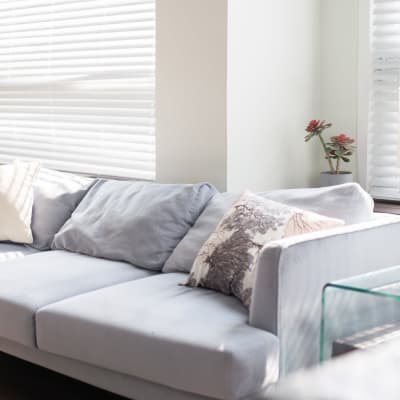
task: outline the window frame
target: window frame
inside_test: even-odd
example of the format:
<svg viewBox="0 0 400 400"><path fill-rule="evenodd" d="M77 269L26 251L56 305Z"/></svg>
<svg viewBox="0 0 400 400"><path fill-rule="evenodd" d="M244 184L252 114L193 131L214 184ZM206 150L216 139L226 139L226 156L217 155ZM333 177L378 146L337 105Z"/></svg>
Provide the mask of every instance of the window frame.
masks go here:
<svg viewBox="0 0 400 400"><path fill-rule="evenodd" d="M358 73L357 92L358 99L357 114L357 164L359 181L362 187L368 190L369 188L368 180L369 174L368 168L369 168L368 146L369 136L369 124L370 96L372 73L372 66L371 59L372 55L371 46L371 35L372 7L372 0L358 0L359 11L358 28L358 64L357 69Z"/></svg>

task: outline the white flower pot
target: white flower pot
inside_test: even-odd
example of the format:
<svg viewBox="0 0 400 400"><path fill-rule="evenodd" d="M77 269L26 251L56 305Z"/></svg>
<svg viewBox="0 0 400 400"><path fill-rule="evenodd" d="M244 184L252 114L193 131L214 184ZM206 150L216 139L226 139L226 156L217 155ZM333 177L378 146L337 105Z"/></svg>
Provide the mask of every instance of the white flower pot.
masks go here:
<svg viewBox="0 0 400 400"><path fill-rule="evenodd" d="M321 172L320 175L320 186L330 186L337 185L350 182L353 182L353 177L352 172L344 171L342 171L337 174L333 174L330 172Z"/></svg>

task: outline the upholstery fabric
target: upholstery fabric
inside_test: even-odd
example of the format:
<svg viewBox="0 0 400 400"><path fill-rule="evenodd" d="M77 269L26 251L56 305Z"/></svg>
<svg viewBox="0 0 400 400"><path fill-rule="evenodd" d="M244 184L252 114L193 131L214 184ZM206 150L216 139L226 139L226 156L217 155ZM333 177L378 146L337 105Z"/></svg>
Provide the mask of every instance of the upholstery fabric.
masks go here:
<svg viewBox="0 0 400 400"><path fill-rule="evenodd" d="M177 273L159 275L106 288L50 305L39 310L37 314L37 333L38 347L42 350L181 390L221 399L238 399L255 391L266 383L277 379L278 345L277 338L272 334L251 327L247 324L248 312L236 299L209 290L193 289L178 285L186 275Z"/></svg>
<svg viewBox="0 0 400 400"><path fill-rule="evenodd" d="M0 328L0 336L28 346L35 346L35 314L38 309L46 305L83 293L126 281L145 277L150 275L149 271L143 270L126 263L108 261L62 251L48 251L1 263L0 272Z"/></svg>
<svg viewBox="0 0 400 400"><path fill-rule="evenodd" d="M321 188L288 189L264 192L257 194L263 197L295 207L333 218L344 220L346 224L360 223L372 219L373 211L373 202L371 196L355 183L350 183L341 185ZM215 195L196 222L170 256L163 268L163 272L189 272L201 247L215 229L221 219L235 201L239 198L239 194L229 193L222 193Z"/></svg>
<svg viewBox="0 0 400 400"><path fill-rule="evenodd" d="M280 346L280 371L282 375L300 368L311 366L319 362L319 343L321 308L321 297L323 286L328 282L400 264L400 247L397 242L400 235L400 218L395 215L377 220L279 240L264 248L258 261L253 299L250 310L250 325L278 334Z"/></svg>
<svg viewBox="0 0 400 400"><path fill-rule="evenodd" d="M68 358L43 351L39 349L25 346L12 341L0 338L0 351L10 355L57 372L78 380L117 394L133 400L214 400L216 399L178 390L166 386L158 384L135 377L109 370ZM257 397L251 396L251 400L262 400Z"/></svg>
<svg viewBox="0 0 400 400"><path fill-rule="evenodd" d="M153 270L160 270L175 247L192 226L216 190L213 186L205 183L193 185L167 184L152 184L140 182L98 181L92 187L62 229L55 237L53 248L63 249L85 254L109 259L125 261L141 267Z"/></svg>
<svg viewBox="0 0 400 400"><path fill-rule="evenodd" d="M344 220L347 225L361 223L371 220L373 215L374 203L372 197L357 183L347 183L340 185L317 188L293 189L277 190L260 193L261 196L295 207L310 211L333 218Z"/></svg>
<svg viewBox="0 0 400 400"><path fill-rule="evenodd" d="M33 239L32 235L31 224L33 201L33 184L40 168L39 162L26 163L15 161L14 163L0 166L0 241L10 241L18 243L32 243Z"/></svg>
<svg viewBox="0 0 400 400"><path fill-rule="evenodd" d="M21 258L31 254L37 253L38 251L30 247L20 244L18 244L3 242L1 243L0 244L0 262L12 260L17 258Z"/></svg>
<svg viewBox="0 0 400 400"><path fill-rule="evenodd" d="M326 217L266 199L246 191L225 215L214 232L210 236L202 247L193 265L187 284L192 287L202 287L216 290L228 295L232 295L238 298L246 307L250 305L254 281L256 263L261 250L270 241L291 236L344 225L343 221Z"/></svg>
<svg viewBox="0 0 400 400"><path fill-rule="evenodd" d="M239 197L239 194L227 193L218 193L214 195L203 212L193 226L179 243L165 263L162 271L166 273L171 272L185 272L189 273L192 267L196 257L202 246L215 229L224 215Z"/></svg>
<svg viewBox="0 0 400 400"><path fill-rule="evenodd" d="M50 249L54 236L69 218L93 182L93 180L85 177L42 168L38 175L34 185L34 197L32 217L33 247L40 250L45 250Z"/></svg>

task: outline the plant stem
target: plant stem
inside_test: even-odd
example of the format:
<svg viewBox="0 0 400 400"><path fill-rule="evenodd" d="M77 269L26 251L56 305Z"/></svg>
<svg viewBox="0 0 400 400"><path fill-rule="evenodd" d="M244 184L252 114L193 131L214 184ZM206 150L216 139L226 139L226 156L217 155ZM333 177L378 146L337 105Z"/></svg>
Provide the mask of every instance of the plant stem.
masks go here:
<svg viewBox="0 0 400 400"><path fill-rule="evenodd" d="M330 171L333 175L335 172L335 170L333 165L332 160L330 157L328 149L323 138L321 133L317 135L319 138L325 153L327 159L329 164Z"/></svg>
<svg viewBox="0 0 400 400"><path fill-rule="evenodd" d="M340 159L338 156L336 164L336 172L335 170L336 175L339 174L339 169Z"/></svg>

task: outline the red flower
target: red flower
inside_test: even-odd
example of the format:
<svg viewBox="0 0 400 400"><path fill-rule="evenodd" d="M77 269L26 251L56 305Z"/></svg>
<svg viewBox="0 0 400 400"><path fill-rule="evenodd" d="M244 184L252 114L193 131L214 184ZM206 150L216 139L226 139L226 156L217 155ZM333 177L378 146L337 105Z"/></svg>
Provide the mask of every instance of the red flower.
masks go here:
<svg viewBox="0 0 400 400"><path fill-rule="evenodd" d="M311 120L305 130L310 133L317 133L319 134L326 129L331 127L333 125L330 123L325 123L325 120Z"/></svg>
<svg viewBox="0 0 400 400"><path fill-rule="evenodd" d="M343 133L336 136L332 136L331 139L332 143L337 144L342 146L347 145L354 143L354 139L350 138L350 137Z"/></svg>
<svg viewBox="0 0 400 400"><path fill-rule="evenodd" d="M321 121L319 120L311 120L306 128L307 133L308 132L312 132L316 131L321 124Z"/></svg>

